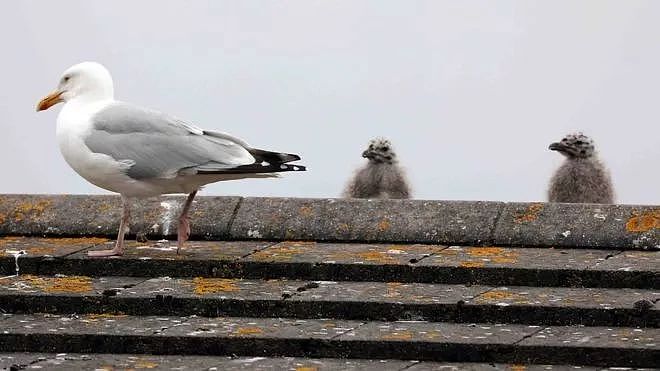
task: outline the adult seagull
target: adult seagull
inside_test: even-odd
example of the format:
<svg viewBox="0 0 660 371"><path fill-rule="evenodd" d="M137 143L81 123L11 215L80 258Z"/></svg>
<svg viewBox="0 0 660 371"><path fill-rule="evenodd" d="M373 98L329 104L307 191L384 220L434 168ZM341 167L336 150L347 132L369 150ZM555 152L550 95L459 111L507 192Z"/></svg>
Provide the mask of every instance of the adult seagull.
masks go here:
<svg viewBox="0 0 660 371"><path fill-rule="evenodd" d="M184 193L188 195L178 220L177 237L177 254L189 236L190 232L188 213L195 195L203 185L219 181L248 178L276 177L278 172L291 171L304 171L306 167L287 163L301 159L298 155L254 149L242 140L220 132L204 130L166 114L120 101L114 99L113 81L108 70L98 62L85 62L72 66L64 72L55 91L44 98L37 105L37 111L45 110L60 102L65 103L58 116L56 134L60 150L67 163L81 176L93 184L121 195L123 211L116 244L112 250L90 251L89 256L105 256L122 255L124 246L124 235L128 227L130 212L129 197L148 197L165 194Z"/></svg>

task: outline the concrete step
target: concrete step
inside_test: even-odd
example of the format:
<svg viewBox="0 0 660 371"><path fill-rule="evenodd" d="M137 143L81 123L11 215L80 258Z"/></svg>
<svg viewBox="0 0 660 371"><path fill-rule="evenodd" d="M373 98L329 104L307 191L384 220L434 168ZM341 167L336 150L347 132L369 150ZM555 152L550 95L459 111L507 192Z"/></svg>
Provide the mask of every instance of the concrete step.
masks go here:
<svg viewBox="0 0 660 371"><path fill-rule="evenodd" d="M248 369L258 371L290 370L295 371L363 371L380 371L384 370L397 371L429 371L433 370L454 371L464 370L469 371L529 371L562 370L596 371L601 370L622 370L622 368L611 368L557 365L465 363L422 362L418 361L346 359L326 358L264 357L181 356L161 355L113 354L46 353L0 353L0 370L41 369L56 371L83 370L114 370L118 369L133 370L147 369L154 370L184 370L235 371ZM651 370L638 368L636 370Z"/></svg>
<svg viewBox="0 0 660 371"><path fill-rule="evenodd" d="M392 282L374 282L267 280L203 278L162 278L148 279L132 277L43 276L21 275L0 280L0 309L8 313L106 313L138 315L174 315L278 317L299 318L328 318L366 320L412 320L466 322L482 322L550 325L625 326L660 327L660 291L635 289L565 288L545 288L521 286L498 287L479 285L454 285Z"/></svg>
<svg viewBox="0 0 660 371"><path fill-rule="evenodd" d="M463 324L413 321L407 322L352 321L330 319L303 320L274 318L139 316L33 314L29 315L5 314L0 321L0 348L3 352L88 353L123 353L265 357L289 356L294 357L356 358L459 362L477 362L606 366L637 367L656 367L660 358L660 329L645 328L561 326L532 326L505 324Z"/></svg>
<svg viewBox="0 0 660 371"><path fill-rule="evenodd" d="M0 237L0 274L8 275L15 274L17 263L21 273L53 275L64 272L71 275L104 276L115 275L149 277L167 276L174 277L202 277L322 280L331 281L392 281L454 284L582 287L660 289L660 254L656 251L459 246L342 243L243 241L193 241L177 256L174 246L167 243L130 243L124 256L110 259L91 259L85 254L88 249L108 248L113 242L104 238L48 238ZM18 251L27 252L16 260L13 254Z"/></svg>

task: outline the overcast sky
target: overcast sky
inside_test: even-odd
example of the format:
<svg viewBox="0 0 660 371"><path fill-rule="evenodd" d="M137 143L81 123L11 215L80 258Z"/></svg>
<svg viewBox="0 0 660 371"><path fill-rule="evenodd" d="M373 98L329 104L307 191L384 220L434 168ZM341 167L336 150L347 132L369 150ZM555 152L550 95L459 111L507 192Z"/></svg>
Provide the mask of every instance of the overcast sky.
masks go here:
<svg viewBox="0 0 660 371"><path fill-rule="evenodd" d="M247 1L22 1L4 1L0 6L2 97L0 104L0 155L4 162L0 193L106 193L83 180L63 161L55 140L55 121L60 107L36 114L35 103L54 88L62 72L71 65L88 59L103 63L114 75L116 98L168 112L204 128L229 132L260 148L299 153L310 170L278 179L230 181L207 186L203 195L337 197L355 168L364 162L360 155L370 138L381 135L391 139L412 183L415 198L523 201L545 200L548 179L563 158L546 147L571 131L580 130L594 138L601 155L612 172L619 203L660 204L660 1L549 0L545 1L384 1Z"/></svg>

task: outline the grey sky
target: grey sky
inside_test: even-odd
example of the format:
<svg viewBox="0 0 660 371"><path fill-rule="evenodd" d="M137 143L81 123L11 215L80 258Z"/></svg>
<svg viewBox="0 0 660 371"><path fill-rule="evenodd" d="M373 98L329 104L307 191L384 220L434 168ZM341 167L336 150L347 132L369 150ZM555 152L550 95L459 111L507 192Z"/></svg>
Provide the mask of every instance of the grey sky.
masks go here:
<svg viewBox="0 0 660 371"><path fill-rule="evenodd" d="M204 128L230 132L257 147L300 153L309 172L285 175L282 179L233 181L209 185L202 195L337 197L354 168L363 162L360 154L370 138L383 135L391 139L411 179L416 199L544 200L549 176L563 159L547 149L549 143L576 129L593 137L614 178L620 203L660 204L660 105L657 101L660 82L660 1L555 1L352 1L7 1L0 5L0 33L2 40L3 98L0 102L0 155L5 161L0 193L105 193L83 180L63 161L55 141L55 120L59 107L39 114L34 112L35 103L54 88L62 71L74 63L90 59L105 64L113 74L117 98L171 113Z"/></svg>

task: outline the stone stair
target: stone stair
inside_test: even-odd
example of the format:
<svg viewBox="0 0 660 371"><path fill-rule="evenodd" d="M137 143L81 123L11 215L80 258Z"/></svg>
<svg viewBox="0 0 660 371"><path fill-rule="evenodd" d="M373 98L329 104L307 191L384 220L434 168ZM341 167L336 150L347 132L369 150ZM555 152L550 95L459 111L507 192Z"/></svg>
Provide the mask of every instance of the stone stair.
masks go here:
<svg viewBox="0 0 660 371"><path fill-rule="evenodd" d="M193 229L200 231L180 254L161 238L170 236L162 202L178 202L177 197L140 203L133 231L151 238L153 242L131 242L124 257L88 259L87 250L105 248L113 242L110 216L117 216L119 201L113 197L0 196L0 295L0 369L179 369L342 370L346 369L437 370L491 370L660 368L660 219L657 206L472 203L467 202L201 198L194 208ZM230 216L212 216L214 207Z"/></svg>

